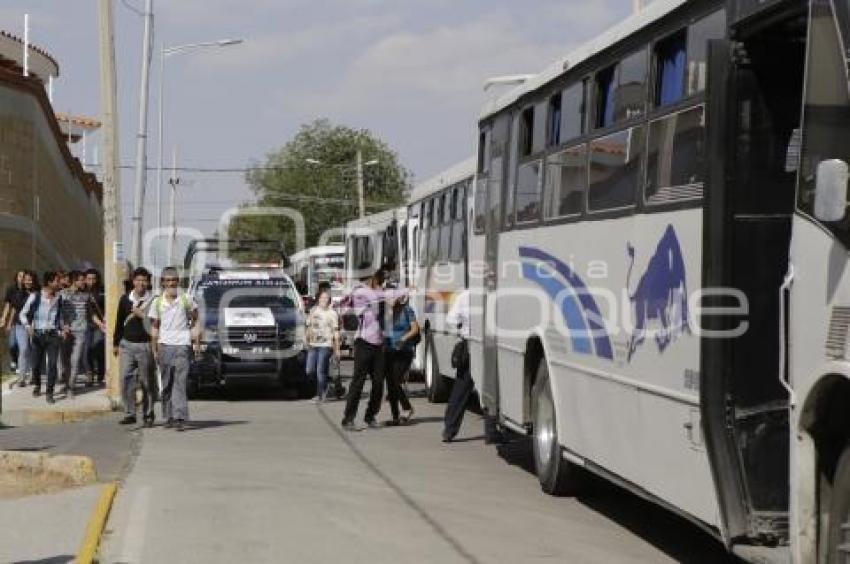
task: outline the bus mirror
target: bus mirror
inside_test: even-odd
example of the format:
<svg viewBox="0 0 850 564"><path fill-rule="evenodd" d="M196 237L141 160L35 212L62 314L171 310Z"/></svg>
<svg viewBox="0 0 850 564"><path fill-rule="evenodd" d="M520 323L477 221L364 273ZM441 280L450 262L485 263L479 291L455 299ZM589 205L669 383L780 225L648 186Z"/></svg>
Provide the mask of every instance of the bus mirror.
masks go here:
<svg viewBox="0 0 850 564"><path fill-rule="evenodd" d="M850 170L847 163L839 159L832 159L819 162L817 167L815 196L814 215L819 221L828 222L837 222L843 220L846 214L848 181L850 177Z"/></svg>

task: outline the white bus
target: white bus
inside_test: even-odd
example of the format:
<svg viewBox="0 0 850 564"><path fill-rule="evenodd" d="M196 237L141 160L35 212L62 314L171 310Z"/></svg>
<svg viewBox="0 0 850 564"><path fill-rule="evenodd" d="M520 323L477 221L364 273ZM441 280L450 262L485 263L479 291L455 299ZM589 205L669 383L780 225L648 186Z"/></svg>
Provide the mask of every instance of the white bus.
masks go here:
<svg viewBox="0 0 850 564"><path fill-rule="evenodd" d="M470 254L472 371L486 412L504 427L533 436L535 466L543 489L553 493L578 489L581 468L606 477L693 520L747 560L763 562L848 562L850 558L850 224L846 210L850 128L847 58L850 44L850 5L828 0L655 0L638 13L486 106L480 119L479 154Z"/></svg>
<svg viewBox="0 0 850 564"><path fill-rule="evenodd" d="M315 297L320 283L326 282L331 284L331 294L333 301L337 302L342 295L345 284L345 245L326 245L304 249L290 256L290 264L287 269L287 273L301 290L306 292L306 296Z"/></svg>
<svg viewBox="0 0 850 564"><path fill-rule="evenodd" d="M467 218L468 202L471 197L476 158L472 157L452 167L417 186L411 194L407 216L418 220L408 236L414 242L410 265L412 276L412 304L418 315L424 336L411 368L424 375L430 402L447 401L454 373L451 364L451 352L458 338L457 328L446 326L445 317L455 297L467 287Z"/></svg>

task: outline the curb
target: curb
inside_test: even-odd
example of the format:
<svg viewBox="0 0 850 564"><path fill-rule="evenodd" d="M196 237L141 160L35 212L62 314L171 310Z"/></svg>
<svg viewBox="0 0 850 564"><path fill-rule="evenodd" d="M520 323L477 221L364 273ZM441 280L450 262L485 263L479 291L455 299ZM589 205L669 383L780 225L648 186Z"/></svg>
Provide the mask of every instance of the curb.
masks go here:
<svg viewBox="0 0 850 564"><path fill-rule="evenodd" d="M33 474L49 474L62 477L75 486L94 483L97 479L95 467L93 460L87 456L53 455L44 453L13 451L0 451L0 471L11 472L25 472Z"/></svg>
<svg viewBox="0 0 850 564"><path fill-rule="evenodd" d="M112 482L103 486L101 495L88 522L87 529L75 561L78 564L90 564L94 562L100 545L105 526L117 492L117 482Z"/></svg>
<svg viewBox="0 0 850 564"><path fill-rule="evenodd" d="M73 423L107 415L114 411L109 407L59 410L47 409L32 409L5 411L0 416L0 422L6 426L43 425Z"/></svg>

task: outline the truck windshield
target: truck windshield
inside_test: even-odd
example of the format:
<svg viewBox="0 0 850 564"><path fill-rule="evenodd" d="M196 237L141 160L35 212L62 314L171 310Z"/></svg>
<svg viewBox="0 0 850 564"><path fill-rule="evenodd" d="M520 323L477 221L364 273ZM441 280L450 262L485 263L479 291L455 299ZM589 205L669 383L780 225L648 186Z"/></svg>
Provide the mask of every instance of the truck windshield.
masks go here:
<svg viewBox="0 0 850 564"><path fill-rule="evenodd" d="M228 285L201 286L196 298L201 307L217 309L223 305L233 308L241 308L260 307L278 309L291 309L296 308L296 296L295 291L290 285L282 286Z"/></svg>

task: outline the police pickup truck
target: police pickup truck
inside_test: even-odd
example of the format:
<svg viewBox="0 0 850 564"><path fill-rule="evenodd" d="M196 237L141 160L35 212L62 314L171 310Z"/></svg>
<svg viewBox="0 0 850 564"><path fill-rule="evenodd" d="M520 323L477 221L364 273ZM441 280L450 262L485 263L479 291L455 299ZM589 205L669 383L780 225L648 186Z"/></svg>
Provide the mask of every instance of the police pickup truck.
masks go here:
<svg viewBox="0 0 850 564"><path fill-rule="evenodd" d="M211 267L192 283L190 292L199 309L199 320L203 328L200 353L193 362L190 373L190 391L195 392L204 387L222 386L236 382L271 381L289 388L297 388L306 393L310 387L303 370L304 342L304 316L303 305L291 279L280 268L258 267L239 267L225 268Z"/></svg>

